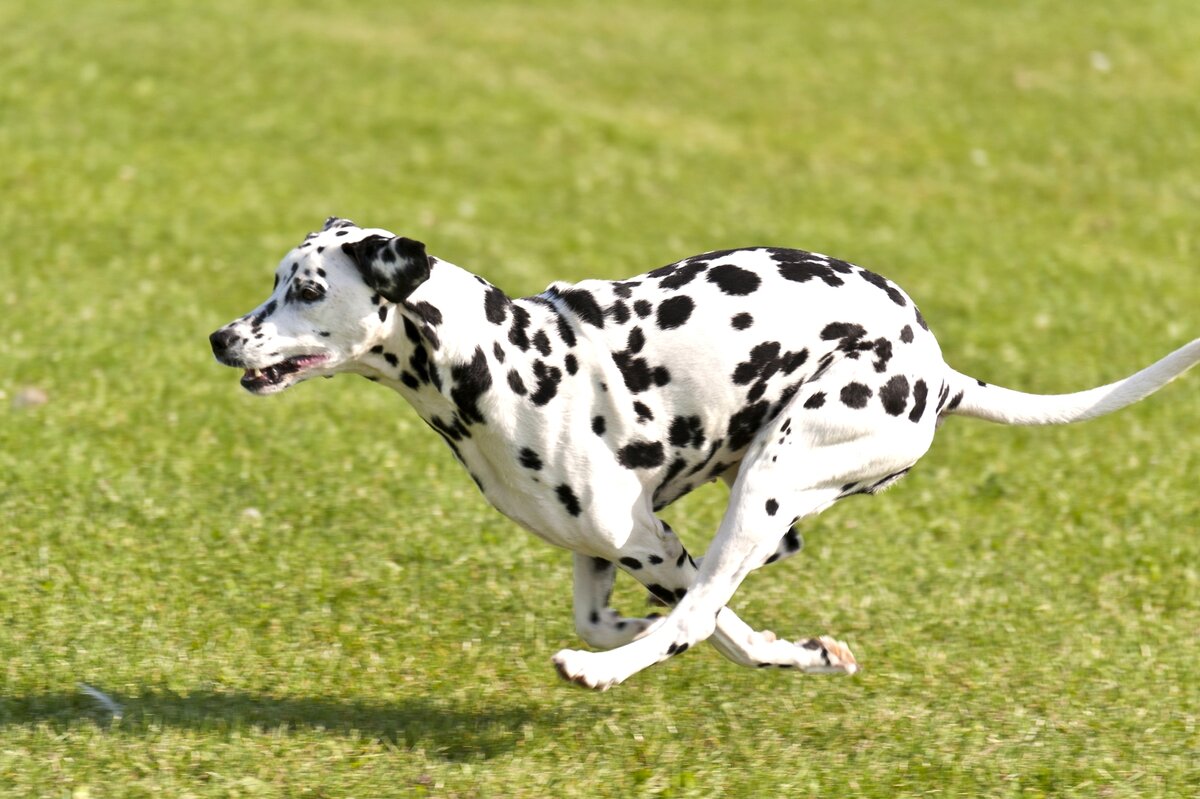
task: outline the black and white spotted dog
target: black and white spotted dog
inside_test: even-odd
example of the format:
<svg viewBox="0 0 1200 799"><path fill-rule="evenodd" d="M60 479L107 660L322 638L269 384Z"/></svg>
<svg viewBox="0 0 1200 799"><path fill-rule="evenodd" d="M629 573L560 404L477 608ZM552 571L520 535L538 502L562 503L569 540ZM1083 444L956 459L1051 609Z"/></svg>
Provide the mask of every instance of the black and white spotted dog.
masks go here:
<svg viewBox="0 0 1200 799"><path fill-rule="evenodd" d="M928 449L940 419L953 413L1009 424L1062 424L1107 414L1150 394L1200 360L1200 338L1125 380L1089 391L1042 397L986 385L949 367L918 308L901 289L873 272L820 254L764 247L705 253L627 280L554 284L538 296L513 300L482 278L432 256L416 241L333 218L282 259L269 300L210 336L219 362L245 370L241 384L254 394L271 394L310 377L354 372L395 389L441 434L492 505L531 532L574 553L574 616L579 635L602 652L562 650L553 659L562 677L601 690L707 639L739 665L796 668L809 673L854 673L858 665L847 646L826 636L793 642L751 628L725 606L748 572L797 552L802 542L792 524L852 495L876 493L905 474ZM655 512L718 476L732 486L728 508L705 558L693 558ZM674 609L665 617L625 618L607 605L617 566Z"/></svg>

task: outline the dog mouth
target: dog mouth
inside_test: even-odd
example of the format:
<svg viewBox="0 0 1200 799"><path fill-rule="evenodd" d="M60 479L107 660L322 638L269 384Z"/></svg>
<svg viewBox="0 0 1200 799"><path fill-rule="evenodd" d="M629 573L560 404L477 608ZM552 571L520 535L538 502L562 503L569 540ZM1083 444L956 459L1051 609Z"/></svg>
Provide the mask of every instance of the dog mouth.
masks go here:
<svg viewBox="0 0 1200 799"><path fill-rule="evenodd" d="M265 367L245 370L240 382L243 387L253 393L262 393L281 388L291 383L294 376L327 361L328 355L301 355L292 357Z"/></svg>

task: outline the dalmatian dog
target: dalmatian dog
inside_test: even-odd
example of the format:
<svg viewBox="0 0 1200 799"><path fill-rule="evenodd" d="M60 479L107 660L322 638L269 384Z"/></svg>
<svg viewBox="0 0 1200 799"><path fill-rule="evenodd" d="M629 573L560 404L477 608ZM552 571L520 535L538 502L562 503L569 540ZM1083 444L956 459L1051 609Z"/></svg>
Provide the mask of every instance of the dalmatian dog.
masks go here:
<svg viewBox="0 0 1200 799"><path fill-rule="evenodd" d="M552 658L561 677L584 686L604 690L705 640L738 665L851 675L859 668L848 646L826 635L791 641L746 625L726 604L749 572L797 553L803 544L794 524L850 496L875 494L901 478L927 452L939 423L951 414L1025 426L1091 420L1149 395L1200 360L1200 338L1122 381L1078 393L1042 397L985 384L948 367L924 317L904 290L871 271L825 255L766 247L707 252L626 280L553 284L537 296L514 300L483 278L428 254L421 242L333 217L283 258L266 302L210 335L217 361L242 370L241 385L253 394L270 395L312 377L354 373L395 389L441 435L493 507L539 537L574 553L574 621L582 640L599 651L562 650ZM719 478L731 486L728 507L704 558L692 557L657 512L700 485ZM608 605L617 569L628 573L671 610L666 616L626 617Z"/></svg>

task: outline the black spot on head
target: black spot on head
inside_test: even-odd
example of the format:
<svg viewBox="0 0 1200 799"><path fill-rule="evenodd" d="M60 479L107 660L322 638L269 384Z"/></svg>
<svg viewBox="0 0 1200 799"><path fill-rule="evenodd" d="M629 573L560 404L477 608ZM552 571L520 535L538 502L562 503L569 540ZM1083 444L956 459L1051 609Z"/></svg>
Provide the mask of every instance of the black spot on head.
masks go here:
<svg viewBox="0 0 1200 799"><path fill-rule="evenodd" d="M394 367L398 367L399 360L397 356L393 353L388 352L384 354L384 358L388 364Z"/></svg>
<svg viewBox="0 0 1200 799"><path fill-rule="evenodd" d="M388 306L384 305L379 307L378 314L380 322L385 322L387 318L388 314Z"/></svg>
<svg viewBox="0 0 1200 799"><path fill-rule="evenodd" d="M751 314L747 313L739 313L731 318L731 325L734 329L741 330L747 329L753 325L753 318Z"/></svg>
<svg viewBox="0 0 1200 799"><path fill-rule="evenodd" d="M847 406L851 408L860 409L866 407L868 401L873 394L872 390L867 386L861 383L856 382L852 382L841 389L841 401Z"/></svg>
<svg viewBox="0 0 1200 799"><path fill-rule="evenodd" d="M731 264L721 264L708 271L706 279L717 286L724 294L736 296L743 296L753 293L761 284L761 278L753 272Z"/></svg>
<svg viewBox="0 0 1200 799"><path fill-rule="evenodd" d="M415 390L419 388L420 383L414 375L406 371L401 373L400 378L401 382L410 389Z"/></svg>
<svg viewBox="0 0 1200 799"><path fill-rule="evenodd" d="M636 570L643 568L643 564L638 559L626 556L628 557L621 557L618 561L629 569Z"/></svg>
<svg viewBox="0 0 1200 799"><path fill-rule="evenodd" d="M662 563L663 559L659 556L651 553L648 557L648 560L651 565L657 565Z"/></svg>
<svg viewBox="0 0 1200 799"><path fill-rule="evenodd" d="M660 329L672 329L680 327L688 321L695 307L693 300L685 295L678 295L663 301L659 306L657 312L657 324Z"/></svg>
<svg viewBox="0 0 1200 799"><path fill-rule="evenodd" d="M893 375L880 390L879 395L885 410L889 415L898 416L902 414L906 408L910 387L908 380L904 375Z"/></svg>
<svg viewBox="0 0 1200 799"><path fill-rule="evenodd" d="M618 461L624 467L630 469L653 468L660 466L665 461L664 448L661 442L655 441L635 440L620 448L617 453Z"/></svg>
<svg viewBox="0 0 1200 799"><path fill-rule="evenodd" d="M599 436L605 435L606 427L606 422L605 417L598 415L593 417L591 426L594 433Z"/></svg>
<svg viewBox="0 0 1200 799"><path fill-rule="evenodd" d="M560 485L555 489L557 498L571 516L576 517L580 516L582 512L580 502L570 485L564 483Z"/></svg>
<svg viewBox="0 0 1200 799"><path fill-rule="evenodd" d="M633 404L633 409L637 416L639 423L643 423L654 419L653 413L649 407L640 401L635 401Z"/></svg>
<svg viewBox="0 0 1200 799"><path fill-rule="evenodd" d="M765 511L770 516L775 516L779 508L779 503L773 498L769 498L765 504Z"/></svg>

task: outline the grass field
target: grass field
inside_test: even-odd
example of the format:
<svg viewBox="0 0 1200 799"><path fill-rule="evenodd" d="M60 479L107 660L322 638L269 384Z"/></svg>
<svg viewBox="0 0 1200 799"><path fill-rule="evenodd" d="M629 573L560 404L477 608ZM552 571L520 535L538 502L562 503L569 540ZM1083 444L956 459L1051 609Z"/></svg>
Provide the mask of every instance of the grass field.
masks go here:
<svg viewBox="0 0 1200 799"><path fill-rule="evenodd" d="M560 683L548 658L576 641L569 616L570 560L491 511L445 447L394 394L355 378L309 383L269 401L248 397L208 353L206 334L264 298L276 260L331 213L400 231L520 296L557 279L627 276L708 249L766 243L825 251L888 274L919 301L953 366L991 382L1042 392L1080 389L1126 375L1200 333L1200 20L1192 1L823 3L293 2L62 2L0 5L0 581L0 797L980 796L1193 797L1200 790L1200 375L1193 374L1132 410L1078 427L1028 430L952 420L914 474L885 497L843 503L807 527L803 556L750 577L733 604L744 618L792 638L827 632L847 639L867 670L852 679L824 679L738 669L704 646L600 695ZM664 514L699 552L722 512L725 488L711 485ZM645 601L627 580L616 599L628 611Z"/></svg>

